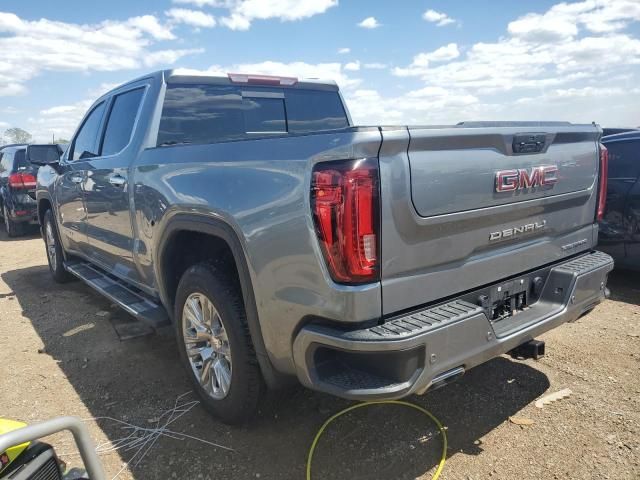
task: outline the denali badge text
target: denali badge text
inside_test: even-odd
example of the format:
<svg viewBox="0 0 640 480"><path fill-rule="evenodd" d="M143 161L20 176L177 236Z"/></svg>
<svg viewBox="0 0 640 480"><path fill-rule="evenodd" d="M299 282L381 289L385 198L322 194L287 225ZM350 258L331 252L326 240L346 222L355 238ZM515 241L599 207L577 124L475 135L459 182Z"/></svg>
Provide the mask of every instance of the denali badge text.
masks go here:
<svg viewBox="0 0 640 480"><path fill-rule="evenodd" d="M495 188L496 192L510 192L522 189L531 188L538 186L553 185L558 181L556 174L559 169L555 166L537 166L530 169L516 169L497 171L495 175Z"/></svg>
<svg viewBox="0 0 640 480"><path fill-rule="evenodd" d="M538 231L545 228L546 224L546 220L541 220L543 221L523 225L515 227L509 228L499 231L490 233L490 241L495 241L509 238L524 234L531 233Z"/></svg>

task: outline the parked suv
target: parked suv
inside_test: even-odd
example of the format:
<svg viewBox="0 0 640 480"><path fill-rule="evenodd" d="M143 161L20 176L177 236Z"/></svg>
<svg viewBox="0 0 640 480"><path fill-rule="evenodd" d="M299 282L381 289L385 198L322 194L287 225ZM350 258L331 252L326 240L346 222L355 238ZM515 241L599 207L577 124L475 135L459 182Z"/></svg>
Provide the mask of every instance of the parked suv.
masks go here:
<svg viewBox="0 0 640 480"><path fill-rule="evenodd" d="M6 231L9 237L15 237L24 233L25 226L38 224L37 212L35 196L37 167L33 166L26 158L26 145L12 145L0 149L0 214L3 218Z"/></svg>
<svg viewBox="0 0 640 480"><path fill-rule="evenodd" d="M640 268L640 130L603 137L602 141L608 150L609 157L607 205L604 217L600 224L600 247L615 258L617 264L623 267L636 269Z"/></svg>
<svg viewBox="0 0 640 480"><path fill-rule="evenodd" d="M541 333L584 315L605 297L607 276L613 265L610 256L593 250L598 238L596 218L604 212L606 156L598 144L602 131L597 125L556 122L475 122L433 127L354 127L334 82L253 75L187 76L163 70L127 83L100 97L88 111L62 159L39 169L37 196L50 270L57 282L76 276L136 317L157 326L173 322L181 360L205 407L227 422L241 421L255 410L265 386L276 387L296 378L308 387L350 399L395 399L441 386L479 364L522 345Z"/></svg>

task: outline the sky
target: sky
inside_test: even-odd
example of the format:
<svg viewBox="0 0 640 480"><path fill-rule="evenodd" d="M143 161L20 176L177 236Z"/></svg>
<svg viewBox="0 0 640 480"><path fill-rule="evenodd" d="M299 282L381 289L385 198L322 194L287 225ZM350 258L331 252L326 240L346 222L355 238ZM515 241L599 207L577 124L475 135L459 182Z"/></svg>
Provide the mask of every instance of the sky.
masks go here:
<svg viewBox="0 0 640 480"><path fill-rule="evenodd" d="M71 137L86 110L98 96L117 85L151 71L169 68L216 73L243 72L332 79L339 83L355 124L449 124L467 120L559 120L586 123L594 121L608 127L640 126L640 0L588 0L562 3L544 0L401 0L111 0L107 2L30 0L1 0L0 5L0 132L16 126L31 132L37 141Z"/></svg>

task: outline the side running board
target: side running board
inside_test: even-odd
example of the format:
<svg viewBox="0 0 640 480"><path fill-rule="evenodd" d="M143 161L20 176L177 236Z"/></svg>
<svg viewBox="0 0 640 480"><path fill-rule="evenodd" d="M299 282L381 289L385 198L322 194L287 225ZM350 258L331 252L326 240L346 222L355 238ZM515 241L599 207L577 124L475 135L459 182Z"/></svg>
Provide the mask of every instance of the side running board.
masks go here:
<svg viewBox="0 0 640 480"><path fill-rule="evenodd" d="M139 320L154 328L158 328L169 324L170 320L165 309L159 302L140 291L132 288L117 278L108 274L97 267L87 262L79 262L65 262L66 270L115 303Z"/></svg>

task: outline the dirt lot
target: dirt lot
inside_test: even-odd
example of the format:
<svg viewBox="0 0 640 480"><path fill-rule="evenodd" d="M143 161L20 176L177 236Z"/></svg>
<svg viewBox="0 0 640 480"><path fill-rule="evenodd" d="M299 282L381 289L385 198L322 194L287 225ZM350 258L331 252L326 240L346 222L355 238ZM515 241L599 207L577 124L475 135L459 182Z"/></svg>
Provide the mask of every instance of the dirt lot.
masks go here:
<svg viewBox="0 0 640 480"><path fill-rule="evenodd" d="M539 361L515 361L503 356L469 372L457 383L411 401L430 410L447 426L449 441L448 459L442 478L447 479L606 479L640 479L640 275L616 273L609 282L614 296L586 317L545 335L548 356ZM35 234L15 241L0 233L0 416L32 422L60 415L115 418L148 428L189 388L169 332L121 342L111 323L128 318L79 281L61 287L50 280L42 241ZM216 422L198 405L170 426L174 430L233 448L232 453L191 439L159 438L137 466L122 467L137 450L119 450L101 456L109 478L136 479L176 478L303 479L307 449L317 429L328 416L350 403L299 388L273 397L250 428L231 428ZM329 429L318 448L314 464L314 478L431 478L441 449L441 439L435 427L417 413L393 406L377 406L351 413ZM113 442L129 434L110 418L87 422L96 442ZM70 437L64 434L50 438L63 458L72 465L80 464ZM565 388L574 391L568 398L539 409L533 404L541 395ZM516 425L508 419L514 415L535 421L529 426Z"/></svg>

